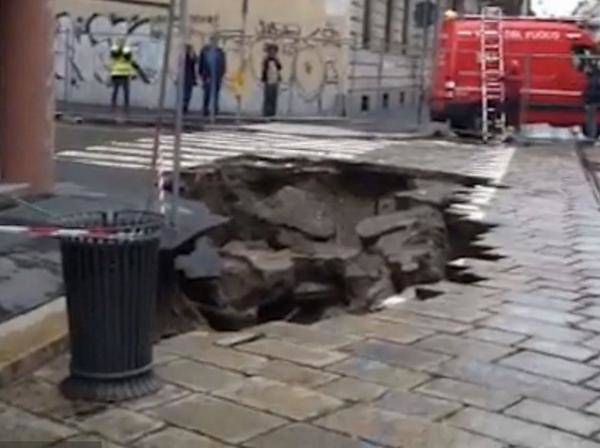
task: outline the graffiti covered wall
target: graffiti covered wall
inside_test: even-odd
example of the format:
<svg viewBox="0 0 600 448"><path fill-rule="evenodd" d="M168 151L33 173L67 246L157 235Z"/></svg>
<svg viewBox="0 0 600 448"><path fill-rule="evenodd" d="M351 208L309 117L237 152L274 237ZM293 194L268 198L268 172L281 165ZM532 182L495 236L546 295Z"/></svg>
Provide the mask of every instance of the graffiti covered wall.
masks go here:
<svg viewBox="0 0 600 448"><path fill-rule="evenodd" d="M222 111L235 112L240 103L244 114L259 114L262 106L262 88L260 84L260 73L265 44L274 43L279 47L283 70L283 78L279 108L281 114L303 115L321 113L339 114L347 79L347 57L352 45L346 37L345 23L336 17L327 15L324 2L317 0L305 0L301 14L296 1L282 0L286 5L273 12L267 0L255 0L246 20L244 29L241 9L215 1L203 3L202 10L191 10L191 40L196 50L200 49L211 35L216 35L227 56L227 71L224 90L222 94ZM110 95L110 79L109 72L110 48L115 41L124 37L133 50L135 59L146 76L135 79L132 90L132 105L153 108L157 102L159 76L165 47L166 17L162 11L128 7L98 10L98 2L77 1L77 7L68 7L72 0L56 0L55 73L57 98L71 102L108 104ZM169 104L173 104L177 66L177 55L175 51L169 66ZM192 108L200 108L202 92L196 88Z"/></svg>

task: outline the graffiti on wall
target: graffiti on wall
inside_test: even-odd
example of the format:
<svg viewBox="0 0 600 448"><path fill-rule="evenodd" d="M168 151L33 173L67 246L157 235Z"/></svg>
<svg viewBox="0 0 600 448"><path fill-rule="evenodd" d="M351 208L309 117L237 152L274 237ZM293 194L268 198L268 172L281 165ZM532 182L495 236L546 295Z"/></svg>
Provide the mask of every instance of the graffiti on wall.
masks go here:
<svg viewBox="0 0 600 448"><path fill-rule="evenodd" d="M133 50L136 60L148 78L147 82L152 83L157 80L163 52L165 27L159 22L137 16L127 17L111 15L92 14L89 18L73 17L68 13L61 13L56 16L56 22L54 48L55 54L55 74L57 79L64 80L68 75L71 85L77 87L82 83L89 82L108 83L110 55L110 47L120 38L125 38L128 44Z"/></svg>
<svg viewBox="0 0 600 448"><path fill-rule="evenodd" d="M226 76L228 84L232 86L243 72L246 79L244 95L252 95L260 84L261 69L265 46L269 44L277 44L283 67L283 90L292 88L306 101L314 101L327 89L340 89L344 76L343 51L350 46L333 26L326 24L322 27L305 32L299 24L260 21L255 29L245 33L238 29L221 29L219 16L191 16L192 42L197 49L201 48L211 35L215 35L227 55L228 69ZM132 49L136 60L148 79L139 79L138 83L148 83L147 88L154 89L159 77L165 48L166 16L151 17L93 14L88 17L75 17L66 12L57 15L54 46L55 56L55 78L75 91L86 88L92 83L108 85L109 77L110 47L119 39L124 39ZM175 82L177 57L174 53L169 69L171 81Z"/></svg>

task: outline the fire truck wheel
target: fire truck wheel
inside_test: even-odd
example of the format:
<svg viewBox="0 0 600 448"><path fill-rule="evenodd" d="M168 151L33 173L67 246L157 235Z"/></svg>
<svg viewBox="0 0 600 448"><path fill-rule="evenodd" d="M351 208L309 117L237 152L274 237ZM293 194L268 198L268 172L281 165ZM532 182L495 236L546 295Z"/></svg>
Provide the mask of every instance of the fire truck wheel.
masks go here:
<svg viewBox="0 0 600 448"><path fill-rule="evenodd" d="M459 137L464 138L473 137L477 135L481 132L481 117L477 111L474 111L465 116L450 118L450 126L452 131Z"/></svg>

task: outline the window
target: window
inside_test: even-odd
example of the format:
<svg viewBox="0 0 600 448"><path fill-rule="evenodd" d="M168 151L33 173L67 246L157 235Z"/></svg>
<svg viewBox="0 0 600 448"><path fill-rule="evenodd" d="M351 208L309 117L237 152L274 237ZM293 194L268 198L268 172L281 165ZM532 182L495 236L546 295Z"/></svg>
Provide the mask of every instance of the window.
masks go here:
<svg viewBox="0 0 600 448"><path fill-rule="evenodd" d="M399 95L399 101L402 106L403 104L404 106L406 97L405 96L405 92L403 91L401 91Z"/></svg>
<svg viewBox="0 0 600 448"><path fill-rule="evenodd" d="M362 40L364 48L369 48L371 43L371 38L372 16L372 0L364 0L363 21L363 25Z"/></svg>
<svg viewBox="0 0 600 448"><path fill-rule="evenodd" d="M382 96L382 108L384 109L388 109L389 107L389 93L384 93Z"/></svg>
<svg viewBox="0 0 600 448"><path fill-rule="evenodd" d="M361 111L364 112L368 112L370 108L370 97L366 95L362 95L361 98Z"/></svg>
<svg viewBox="0 0 600 448"><path fill-rule="evenodd" d="M389 52L393 38L392 33L393 35L394 12L395 0L387 0L386 10L385 33L385 49Z"/></svg>

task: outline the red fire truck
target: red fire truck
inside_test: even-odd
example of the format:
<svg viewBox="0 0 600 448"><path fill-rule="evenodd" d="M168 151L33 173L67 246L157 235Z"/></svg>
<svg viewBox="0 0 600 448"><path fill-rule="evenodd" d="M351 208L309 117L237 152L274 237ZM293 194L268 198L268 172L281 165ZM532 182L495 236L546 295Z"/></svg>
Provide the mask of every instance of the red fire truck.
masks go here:
<svg viewBox="0 0 600 448"><path fill-rule="evenodd" d="M568 127L585 124L584 95L587 84L587 78L584 68L584 59L596 51L593 35L582 22L574 19L544 19L528 17L503 17L501 23L501 45L504 70L512 70L513 84L517 78L520 109L519 119L520 123L547 123L554 126ZM452 14L447 14L440 31L430 95L430 106L431 116L434 121L449 121L452 127L459 130L481 130L483 82L482 70L482 16L472 16L458 17ZM508 87L508 74L503 74L505 101L513 90Z"/></svg>

